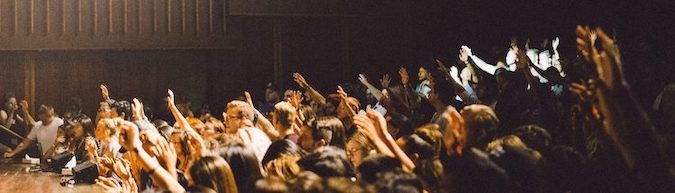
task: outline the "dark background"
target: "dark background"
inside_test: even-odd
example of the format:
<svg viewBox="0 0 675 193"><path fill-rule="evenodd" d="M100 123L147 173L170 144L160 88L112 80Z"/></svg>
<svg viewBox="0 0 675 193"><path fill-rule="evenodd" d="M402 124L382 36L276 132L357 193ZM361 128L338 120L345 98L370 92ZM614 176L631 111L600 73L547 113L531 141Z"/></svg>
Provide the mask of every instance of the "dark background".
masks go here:
<svg viewBox="0 0 675 193"><path fill-rule="evenodd" d="M367 74L374 84L383 72L397 77L396 69L401 66L407 66L412 75L420 65L432 65L433 58L440 58L448 64L454 63L460 44L469 45L475 54L491 63L503 59L510 40L515 36L520 42L529 39L535 43L558 36L561 38L561 55L571 60L576 56L574 27L579 23L602 27L616 36L620 43L626 75L641 103L646 107L666 84L675 81L673 62L675 26L673 14L675 8L667 2L591 1L511 1L507 2L482 0L433 1L326 1L322 4L307 0L277 1L239 1L231 0L228 7L226 40L210 41L196 41L189 45L171 46L172 41L190 36L173 36L163 37L169 44L153 45L124 44L107 47L93 47L75 43L55 48L49 47L41 48L41 42L32 43L25 48L3 43L0 53L0 93L13 92L21 98L34 98L33 106L46 103L63 110L69 97L83 98L85 112L93 116L100 100L99 83L108 85L113 98L123 99L142 98L151 106L156 107L163 104L162 98L167 88L173 88L179 99L188 98L192 100L195 108L208 101L213 111L222 111L224 104L248 89L260 101L263 97L266 82L275 82L282 88L294 88L291 74L297 71L303 73L308 81L324 93L334 91L337 84L345 82L357 82L356 75L362 72ZM1 36L6 41L13 37ZM29 90L34 83L34 91Z"/></svg>

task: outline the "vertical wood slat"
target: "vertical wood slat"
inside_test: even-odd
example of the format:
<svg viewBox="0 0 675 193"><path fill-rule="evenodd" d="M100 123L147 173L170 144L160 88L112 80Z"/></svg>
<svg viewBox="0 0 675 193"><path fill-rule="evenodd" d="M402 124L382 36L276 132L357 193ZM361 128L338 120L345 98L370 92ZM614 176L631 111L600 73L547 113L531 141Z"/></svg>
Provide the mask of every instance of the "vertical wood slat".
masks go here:
<svg viewBox="0 0 675 193"><path fill-rule="evenodd" d="M123 31L125 35L128 31L128 25L127 27L128 19L128 0L124 0L123 3L123 18L124 16L123 23Z"/></svg>
<svg viewBox="0 0 675 193"><path fill-rule="evenodd" d="M34 14L35 16L34 11L34 0L30 0L30 21L29 34L32 34L34 31Z"/></svg>
<svg viewBox="0 0 675 193"><path fill-rule="evenodd" d="M2 32L2 14L3 16L2 7L2 0L0 0L0 32Z"/></svg>
<svg viewBox="0 0 675 193"><path fill-rule="evenodd" d="M157 0L153 0L153 7L152 11L153 17L152 16L153 20L153 33L157 33L158 28L157 13L157 6L156 4Z"/></svg>
<svg viewBox="0 0 675 193"><path fill-rule="evenodd" d="M167 13L166 12L167 22L167 32L171 33L172 24L171 9L172 5L171 7L171 1L173 0L167 0L167 5L166 9Z"/></svg>
<svg viewBox="0 0 675 193"><path fill-rule="evenodd" d="M78 33L79 35L82 31L82 0L78 0L78 6L77 10L78 16Z"/></svg>
<svg viewBox="0 0 675 193"><path fill-rule="evenodd" d="M185 33L186 27L186 9L185 0L181 0L181 33Z"/></svg>
<svg viewBox="0 0 675 193"><path fill-rule="evenodd" d="M142 32L142 8L143 10L142 5L142 0L137 0L138 4L137 3L138 7L137 12L138 13L137 17L138 21L137 24L138 22L138 34L141 34Z"/></svg>
<svg viewBox="0 0 675 193"><path fill-rule="evenodd" d="M61 11L62 17L62 34L63 36L66 32L67 23L66 20L67 19L66 14L66 0L62 0L62 7Z"/></svg>
<svg viewBox="0 0 675 193"><path fill-rule="evenodd" d="M50 15L51 11L50 7L51 5L51 1L49 0L44 1L46 2L45 6L46 10L45 18L46 22L46 34L49 34L51 31L51 19Z"/></svg>
<svg viewBox="0 0 675 193"><path fill-rule="evenodd" d="M94 14L93 19L93 27L94 35L97 34L98 30L98 5L97 0L94 0L93 3L93 10Z"/></svg>
<svg viewBox="0 0 675 193"><path fill-rule="evenodd" d="M200 25L199 24L199 0L195 0L195 32L198 34L200 30L199 29Z"/></svg>
<svg viewBox="0 0 675 193"><path fill-rule="evenodd" d="M14 34L15 36L18 32L18 5L19 7L18 2L18 0L14 0L14 19L13 17L14 21L13 22Z"/></svg>
<svg viewBox="0 0 675 193"><path fill-rule="evenodd" d="M209 0L208 9L209 19L208 17L209 29L209 33L212 33L213 31L213 0Z"/></svg>
<svg viewBox="0 0 675 193"><path fill-rule="evenodd" d="M112 8L113 10L113 5L112 0L108 0L108 33L111 34L113 33L113 13Z"/></svg>

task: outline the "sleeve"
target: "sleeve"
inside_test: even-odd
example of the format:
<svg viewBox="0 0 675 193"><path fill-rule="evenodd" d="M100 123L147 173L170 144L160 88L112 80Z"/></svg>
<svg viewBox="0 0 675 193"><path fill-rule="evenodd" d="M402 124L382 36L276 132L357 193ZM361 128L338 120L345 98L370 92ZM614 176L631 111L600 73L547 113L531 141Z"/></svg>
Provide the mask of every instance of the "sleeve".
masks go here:
<svg viewBox="0 0 675 193"><path fill-rule="evenodd" d="M37 129L36 129L39 125L43 125L41 123L41 121L37 121L39 122L36 122L27 136L27 139L32 140L37 140Z"/></svg>

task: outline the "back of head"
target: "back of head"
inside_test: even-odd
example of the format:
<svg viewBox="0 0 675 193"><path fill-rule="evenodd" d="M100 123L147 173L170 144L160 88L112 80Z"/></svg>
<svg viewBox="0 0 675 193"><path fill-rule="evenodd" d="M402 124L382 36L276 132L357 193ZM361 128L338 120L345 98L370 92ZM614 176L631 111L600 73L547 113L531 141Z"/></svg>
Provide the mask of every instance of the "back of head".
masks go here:
<svg viewBox="0 0 675 193"><path fill-rule="evenodd" d="M500 150L491 152L491 158L510 175L511 183L510 183L517 192L529 192L534 193L543 191L542 171L537 158L527 149L523 149L520 147L519 147L506 144L502 145Z"/></svg>
<svg viewBox="0 0 675 193"><path fill-rule="evenodd" d="M540 151L547 151L552 142L552 138L548 131L536 125L526 125L518 127L514 132L514 135L518 136L527 146L533 149Z"/></svg>
<svg viewBox="0 0 675 193"><path fill-rule="evenodd" d="M298 163L303 170L311 171L322 177L353 177L354 175L353 168L344 150L336 147L330 146L324 146L315 150L311 153L305 157L298 161Z"/></svg>
<svg viewBox="0 0 675 193"><path fill-rule="evenodd" d="M470 148L460 156L452 157L445 161L443 167L445 175L444 186L449 192L464 193L497 193L510 192L509 177L505 170L489 159L487 154L475 148Z"/></svg>
<svg viewBox="0 0 675 193"><path fill-rule="evenodd" d="M261 170L255 152L252 148L241 143L231 142L223 145L219 150L218 154L227 161L231 167L234 175L236 179L237 186L240 192L253 192L254 183L262 177Z"/></svg>
<svg viewBox="0 0 675 193"><path fill-rule="evenodd" d="M268 177L258 180L255 184L255 192L258 193L284 193L288 192L288 187L286 184L284 179L282 179L275 177Z"/></svg>
<svg viewBox="0 0 675 193"><path fill-rule="evenodd" d="M376 190L377 192L398 193L420 193L424 192L422 182L418 179L416 175L412 173L406 172L399 168L387 171L378 174L377 176L378 178L375 184Z"/></svg>
<svg viewBox="0 0 675 193"><path fill-rule="evenodd" d="M196 186L200 186L207 187L214 190L219 193L237 193L238 191L234 176L231 168L227 162L223 158L216 156L205 156L192 162L192 165L190 166L189 173L191 179Z"/></svg>
<svg viewBox="0 0 675 193"><path fill-rule="evenodd" d="M275 104L273 112L272 111L275 120L283 127L286 128L290 128L294 122L297 117L297 112L295 108L288 102L283 101L276 104Z"/></svg>
<svg viewBox="0 0 675 193"><path fill-rule="evenodd" d="M310 185L310 186L306 192L311 193L362 193L369 192L365 188L356 182L352 181L347 178L341 177L331 177L329 178L325 178L321 180L317 181Z"/></svg>
<svg viewBox="0 0 675 193"><path fill-rule="evenodd" d="M300 167L297 162L302 158L298 155L284 154L277 158L272 160L266 164L265 169L268 177L271 176L279 178L284 181L292 179L296 177L300 171Z"/></svg>
<svg viewBox="0 0 675 193"><path fill-rule="evenodd" d="M431 145L432 145L433 149L433 153L435 157L438 157L443 145L443 133L439 130L439 125L435 124L426 124L414 130L416 135L417 135Z"/></svg>
<svg viewBox="0 0 675 193"><path fill-rule="evenodd" d="M325 141L327 145L338 147L344 149L346 142L345 129L343 124L338 118L330 116L322 117L317 118L312 127L312 136L315 141L321 140Z"/></svg>
<svg viewBox="0 0 675 193"><path fill-rule="evenodd" d="M359 173L360 180L366 183L370 184L374 183L377 179L377 174L386 171L390 171L394 169L401 168L401 162L396 158L388 156L381 154L374 154L364 158L363 162L359 165L357 169Z"/></svg>
<svg viewBox="0 0 675 193"><path fill-rule="evenodd" d="M267 163L282 156L284 154L294 155L298 155L301 157L305 155L306 153L300 146L290 140L286 139L282 139L274 142L270 145L265 154L261 162L263 167L265 167Z"/></svg>
<svg viewBox="0 0 675 193"><path fill-rule="evenodd" d="M130 120L131 118L131 104L127 101L115 101L111 106L111 108L115 109L118 115L121 116L122 119L126 120Z"/></svg>
<svg viewBox="0 0 675 193"><path fill-rule="evenodd" d="M465 122L463 136L463 147L480 147L487 144L490 141L496 136L497 130L499 124L499 120L496 115L494 111L489 107L484 105L470 105L461 110L461 115Z"/></svg>

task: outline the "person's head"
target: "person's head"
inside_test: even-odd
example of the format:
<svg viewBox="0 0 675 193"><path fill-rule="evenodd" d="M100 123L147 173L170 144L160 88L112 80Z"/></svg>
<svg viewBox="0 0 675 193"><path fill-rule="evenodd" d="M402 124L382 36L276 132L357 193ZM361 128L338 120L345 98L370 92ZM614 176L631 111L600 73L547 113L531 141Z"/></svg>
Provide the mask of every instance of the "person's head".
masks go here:
<svg viewBox="0 0 675 193"><path fill-rule="evenodd" d="M326 178L315 181L309 186L307 190L303 191L309 193L363 193L370 192L360 184L351 180L347 178L339 177L329 177L331 178Z"/></svg>
<svg viewBox="0 0 675 193"><path fill-rule="evenodd" d="M330 146L325 146L319 148L315 150L305 157L298 161L298 163L303 170L309 171L313 172L322 177L353 177L354 175L353 167L349 161L346 154L344 150L336 147Z"/></svg>
<svg viewBox="0 0 675 193"><path fill-rule="evenodd" d="M306 153L301 147L292 141L287 139L282 139L275 141L270 145L265 154L263 157L261 162L263 167L264 167L268 164L267 163L280 157L285 154L304 156Z"/></svg>
<svg viewBox="0 0 675 193"><path fill-rule="evenodd" d="M214 190L219 193L237 193L238 189L235 180L232 170L229 164L222 158L218 156L205 156L192 162L188 174L190 183L196 186L200 186L207 187Z"/></svg>
<svg viewBox="0 0 675 193"><path fill-rule="evenodd" d="M377 179L377 174L383 172L401 168L401 162L396 158L384 155L385 154L373 154L364 158L363 162L357 167L358 175L359 179L365 183L369 184L373 184Z"/></svg>
<svg viewBox="0 0 675 193"><path fill-rule="evenodd" d="M510 180L507 172L489 158L487 154L475 148L469 148L460 156L456 156L451 159L446 160L443 165L444 175L443 186L448 192L467 193L475 193L479 192L486 193L494 193L511 192Z"/></svg>
<svg viewBox="0 0 675 193"><path fill-rule="evenodd" d="M131 104L127 101L123 101L116 101L110 105L112 111L115 112L115 115L125 120L130 120L131 116Z"/></svg>
<svg viewBox="0 0 675 193"><path fill-rule="evenodd" d="M3 96L2 103L2 109L8 111L16 111L18 108L18 103L16 97L13 93L7 93Z"/></svg>
<svg viewBox="0 0 675 193"><path fill-rule="evenodd" d="M48 105L41 105L37 113L39 120L41 120L43 123L44 124L51 122L56 115L55 111L53 107Z"/></svg>
<svg viewBox="0 0 675 193"><path fill-rule="evenodd" d="M433 147L433 155L434 157L438 157L443 145L443 135L439 128L439 126L440 125L431 123L432 124L426 124L419 127L415 130L414 134L415 134L426 142Z"/></svg>
<svg viewBox="0 0 675 193"><path fill-rule="evenodd" d="M273 177L269 177L262 179L258 180L255 184L255 192L258 193L284 193L288 192L289 189L286 183L286 180L284 179L272 176Z"/></svg>
<svg viewBox="0 0 675 193"><path fill-rule="evenodd" d="M280 96L279 92L274 86L272 83L269 83L265 91L265 101L271 103L275 103L279 101L280 101Z"/></svg>
<svg viewBox="0 0 675 193"><path fill-rule="evenodd" d="M508 173L512 185L516 192L542 192L543 180L542 170L541 169L538 160L529 149L522 149L522 147L514 146L504 143L498 151L492 151L490 158Z"/></svg>
<svg viewBox="0 0 675 193"><path fill-rule="evenodd" d="M319 117L312 125L308 127L304 127L299 139L300 146L306 150L311 151L319 147L325 146L329 145L334 146L341 148L345 148L345 130L343 125L341 121L335 117Z"/></svg>
<svg viewBox="0 0 675 193"><path fill-rule="evenodd" d="M169 140L171 136L175 129L175 128L169 125L166 121L157 119L159 120L157 120L153 121L153 124L158 131L162 136L168 140Z"/></svg>
<svg viewBox="0 0 675 193"><path fill-rule="evenodd" d="M434 158L434 147L426 141L416 134L411 135L402 137L397 140L397 144L402 148L407 155L413 162L417 162L419 160L430 160Z"/></svg>
<svg viewBox="0 0 675 193"><path fill-rule="evenodd" d="M346 151L353 165L357 167L360 165L364 158L368 156L374 148L374 145L369 140L367 136L361 132L356 132L348 141L346 145Z"/></svg>
<svg viewBox="0 0 675 193"><path fill-rule="evenodd" d="M82 114L73 118L73 125L72 129L73 135L76 138L80 139L87 136L92 136L94 133L94 125L92 120L87 116L83 114Z"/></svg>
<svg viewBox="0 0 675 193"><path fill-rule="evenodd" d="M393 170L382 172L377 175L378 178L375 184L375 188L377 192L398 193L420 193L424 192L423 185L419 178L413 173L406 172L399 168Z"/></svg>
<svg viewBox="0 0 675 193"><path fill-rule="evenodd" d="M242 143L233 142L229 142L220 147L218 154L226 160L230 165L233 171L236 180L237 186L240 192L253 192L254 185L256 181L262 178L262 176L260 164L254 150L249 146L247 146Z"/></svg>
<svg viewBox="0 0 675 193"><path fill-rule="evenodd" d="M429 73L427 69L423 67L420 67L418 73L418 79L421 81L428 79L429 75Z"/></svg>
<svg viewBox="0 0 675 193"><path fill-rule="evenodd" d="M302 158L296 154L282 154L281 156L275 159L268 162L265 166L265 170L268 176L272 176L280 178L285 181L295 178L301 170L297 162Z"/></svg>
<svg viewBox="0 0 675 193"><path fill-rule="evenodd" d="M190 147L187 133L183 130L176 130L172 132L170 136L167 140L173 145L177 155L178 161L177 165L178 169L184 170L187 169L190 153Z"/></svg>
<svg viewBox="0 0 675 193"><path fill-rule="evenodd" d="M552 138L548 131L536 125L525 125L519 127L515 129L514 134L519 138L529 147L536 150L541 151L547 151L551 145L552 141Z"/></svg>
<svg viewBox="0 0 675 193"><path fill-rule="evenodd" d="M226 126L228 129L228 133L234 133L237 129L247 127L249 123L253 120L254 116L254 112L250 105L243 101L237 100L233 100L227 104L225 111L226 113L225 120Z"/></svg>
<svg viewBox="0 0 675 193"><path fill-rule="evenodd" d="M350 108L351 110L351 111L358 112L358 111L360 107L360 103L356 98L352 97L348 97L346 102L345 103L341 102L338 104L337 111L337 118L342 119L349 118L350 114Z"/></svg>
<svg viewBox="0 0 675 193"><path fill-rule="evenodd" d="M94 136L97 140L107 141L111 139L114 139L119 133L121 127L124 121L120 118L105 118L100 120L97 124L95 129Z"/></svg>
<svg viewBox="0 0 675 193"><path fill-rule="evenodd" d="M276 129L283 135L287 130L291 129L294 122L297 117L297 112L295 108L288 102L283 101L274 105L274 108L271 114L271 121Z"/></svg>
<svg viewBox="0 0 675 193"><path fill-rule="evenodd" d="M461 114L464 121L464 127L460 129L459 136L459 141L463 148L476 147L484 146L495 137L499 123L499 120L494 112L490 107L483 105L470 105L461 110Z"/></svg>

